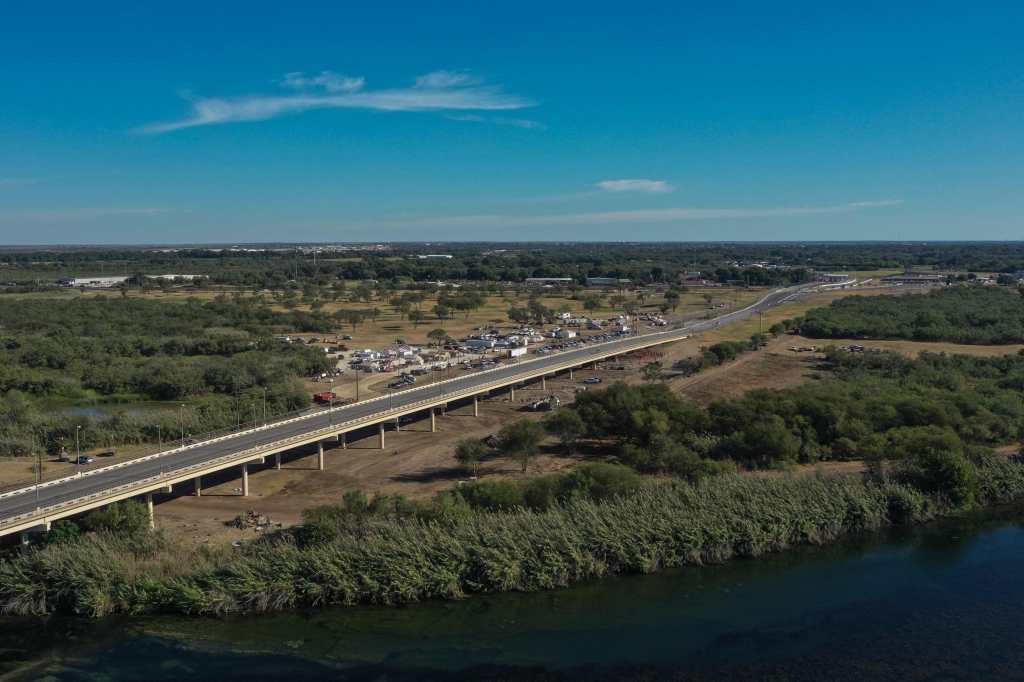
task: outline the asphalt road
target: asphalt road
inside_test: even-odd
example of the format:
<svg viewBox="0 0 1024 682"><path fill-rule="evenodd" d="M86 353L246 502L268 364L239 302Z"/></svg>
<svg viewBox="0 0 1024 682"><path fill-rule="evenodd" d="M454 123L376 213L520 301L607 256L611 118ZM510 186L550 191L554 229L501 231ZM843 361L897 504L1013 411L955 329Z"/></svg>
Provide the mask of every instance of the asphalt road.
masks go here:
<svg viewBox="0 0 1024 682"><path fill-rule="evenodd" d="M445 395L504 380L571 361L585 363L595 356L650 346L652 342L661 339L668 342L681 336L709 330L736 321L748 318L766 309L787 301L797 295L800 286L774 291L750 307L707 320L664 331L591 344L569 351L548 355L451 380L440 384L429 384L396 392L388 399L366 401L308 415L294 422L268 426L255 431L241 433L221 441L200 443L152 458L127 463L117 468L104 468L37 489L29 486L0 499L0 535L5 523L20 515L163 474L170 473L254 447L286 439L347 421L368 417L429 399L441 399Z"/></svg>

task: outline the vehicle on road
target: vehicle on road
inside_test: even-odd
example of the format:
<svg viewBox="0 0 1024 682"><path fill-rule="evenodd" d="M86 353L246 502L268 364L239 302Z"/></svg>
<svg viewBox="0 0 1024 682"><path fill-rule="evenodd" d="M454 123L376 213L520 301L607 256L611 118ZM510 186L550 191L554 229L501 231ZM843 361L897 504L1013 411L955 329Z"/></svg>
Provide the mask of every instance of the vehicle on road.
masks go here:
<svg viewBox="0 0 1024 682"><path fill-rule="evenodd" d="M599 377L590 377L582 381L583 384L598 384L602 383L602 379Z"/></svg>
<svg viewBox="0 0 1024 682"><path fill-rule="evenodd" d="M78 457L75 463L80 465L83 464L89 464L94 462L96 460L92 457L83 455Z"/></svg>

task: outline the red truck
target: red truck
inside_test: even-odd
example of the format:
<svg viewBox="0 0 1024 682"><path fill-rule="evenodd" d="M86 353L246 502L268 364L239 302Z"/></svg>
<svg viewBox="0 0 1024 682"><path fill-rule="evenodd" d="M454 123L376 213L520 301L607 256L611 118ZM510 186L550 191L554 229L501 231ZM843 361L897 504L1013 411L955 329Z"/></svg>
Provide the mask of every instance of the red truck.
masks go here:
<svg viewBox="0 0 1024 682"><path fill-rule="evenodd" d="M313 395L313 402L319 404L328 404L337 399L337 395L332 391L323 391Z"/></svg>

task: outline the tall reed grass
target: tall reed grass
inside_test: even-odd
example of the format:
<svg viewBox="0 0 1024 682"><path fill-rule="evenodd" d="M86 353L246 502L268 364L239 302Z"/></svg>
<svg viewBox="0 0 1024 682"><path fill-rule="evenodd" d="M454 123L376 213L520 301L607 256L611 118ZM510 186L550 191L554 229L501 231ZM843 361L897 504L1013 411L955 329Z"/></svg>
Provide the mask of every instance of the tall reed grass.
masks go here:
<svg viewBox="0 0 1024 682"><path fill-rule="evenodd" d="M851 475L756 477L728 475L689 484L656 485L606 501L577 500L546 511L481 512L444 522L372 517L366 523L342 528L330 541L302 546L288 535L235 550L184 552L166 541L139 544L104 533L39 548L0 561L0 611L10 614L43 614L65 612L95 617L111 614L161 611L209 615L268 611L325 605L400 604L435 598L452 599L475 593L546 590L615 574L648 573L671 567L723 562L738 557L755 557L796 545L826 543L847 534L874 530L895 524L920 522L958 511L947 499L898 483ZM1024 464L995 460L979 468L979 503L996 504L1024 499Z"/></svg>

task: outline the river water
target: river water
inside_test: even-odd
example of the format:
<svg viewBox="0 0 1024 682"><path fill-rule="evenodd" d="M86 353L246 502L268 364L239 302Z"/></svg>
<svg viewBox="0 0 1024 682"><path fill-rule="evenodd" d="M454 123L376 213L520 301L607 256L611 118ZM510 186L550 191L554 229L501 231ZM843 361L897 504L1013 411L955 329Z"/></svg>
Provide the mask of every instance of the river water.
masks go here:
<svg viewBox="0 0 1024 682"><path fill-rule="evenodd" d="M353 608L225 620L148 617L103 620L0 620L0 670L15 679L90 680L270 679L415 680L615 680L622 679L967 680L1024 679L1024 507L854 539L823 548L805 548L756 560L642 576L606 580L556 592L475 597L460 602L430 603L403 608Z"/></svg>

